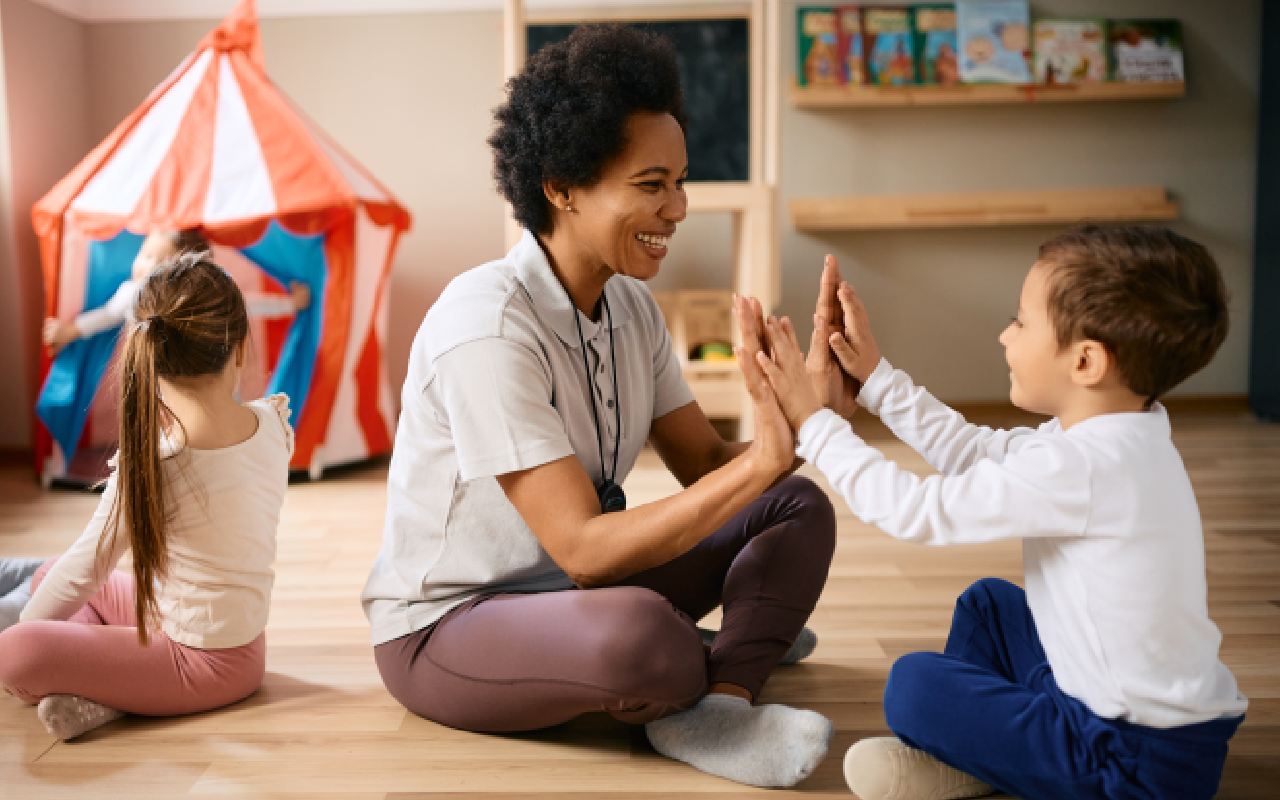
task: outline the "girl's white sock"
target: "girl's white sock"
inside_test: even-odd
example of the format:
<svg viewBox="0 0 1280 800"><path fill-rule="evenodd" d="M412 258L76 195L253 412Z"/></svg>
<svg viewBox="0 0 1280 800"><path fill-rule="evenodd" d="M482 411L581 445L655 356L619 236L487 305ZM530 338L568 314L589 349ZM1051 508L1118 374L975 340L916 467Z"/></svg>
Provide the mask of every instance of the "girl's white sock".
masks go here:
<svg viewBox="0 0 1280 800"><path fill-rule="evenodd" d="M48 695L40 701L37 711L38 716L49 732L61 740L66 741L123 716L122 712L116 710L79 696L60 694Z"/></svg>
<svg viewBox="0 0 1280 800"><path fill-rule="evenodd" d="M815 712L778 705L753 706L746 699L720 694L705 696L694 708L648 723L645 728L650 741L657 751L668 757L685 762L705 772L748 785L772 788L790 787L807 777L825 756L834 728L826 718Z"/></svg>

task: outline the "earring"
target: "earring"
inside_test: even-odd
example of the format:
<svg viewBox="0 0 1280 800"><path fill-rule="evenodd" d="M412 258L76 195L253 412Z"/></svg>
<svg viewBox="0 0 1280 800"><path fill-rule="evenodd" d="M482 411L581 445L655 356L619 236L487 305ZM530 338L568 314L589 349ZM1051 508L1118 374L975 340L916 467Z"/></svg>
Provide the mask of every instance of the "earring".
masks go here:
<svg viewBox="0 0 1280 800"><path fill-rule="evenodd" d="M568 212L572 213L574 210L572 206L568 204L566 204L565 209L566 212Z"/></svg>

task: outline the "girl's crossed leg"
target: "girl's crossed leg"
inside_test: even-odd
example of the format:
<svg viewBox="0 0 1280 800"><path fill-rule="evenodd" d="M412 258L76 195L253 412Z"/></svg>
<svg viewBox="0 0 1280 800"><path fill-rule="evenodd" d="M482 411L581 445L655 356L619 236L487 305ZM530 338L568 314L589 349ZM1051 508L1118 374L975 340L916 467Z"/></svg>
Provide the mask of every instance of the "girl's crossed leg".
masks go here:
<svg viewBox="0 0 1280 800"><path fill-rule="evenodd" d="M165 716L210 710L245 698L259 687L265 670L265 635L241 647L207 651L178 644L159 630L150 631L148 645L139 643L136 619L133 577L114 571L99 592L68 621L25 621L0 634L0 683L21 700L35 704L48 695L61 694L83 697L110 708L134 714ZM56 561L49 560L33 577L33 591Z"/></svg>

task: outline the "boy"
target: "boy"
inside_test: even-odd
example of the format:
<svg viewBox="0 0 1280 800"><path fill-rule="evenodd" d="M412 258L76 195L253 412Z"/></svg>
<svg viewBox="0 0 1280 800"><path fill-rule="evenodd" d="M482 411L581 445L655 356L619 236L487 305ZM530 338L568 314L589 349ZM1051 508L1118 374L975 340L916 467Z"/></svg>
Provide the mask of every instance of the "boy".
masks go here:
<svg viewBox="0 0 1280 800"><path fill-rule="evenodd" d="M944 653L911 653L894 664L885 688L884 713L897 738L861 740L845 756L845 779L862 800L944 799L980 796L998 788L1027 800L1107 798L1210 798L1216 792L1228 746L1248 704L1217 655L1222 635L1208 617L1202 527L1190 480L1170 437L1170 424L1159 398L1207 364L1227 335L1228 315L1223 279L1207 249L1165 229L1085 226L1044 243L1023 287L1018 314L1000 337L1011 372L1011 401L1022 409L1056 417L1036 430L997 431L969 424L880 358L863 305L848 284L839 286L846 333L829 339L841 367L864 385L857 399L943 474L923 479L901 470L859 439L846 421L819 403L788 320L766 322L772 359L761 352L746 370L751 381L768 378L798 438L797 453L819 467L860 518L903 540L935 546L1023 538L1026 591L996 578L979 581L959 598Z"/></svg>

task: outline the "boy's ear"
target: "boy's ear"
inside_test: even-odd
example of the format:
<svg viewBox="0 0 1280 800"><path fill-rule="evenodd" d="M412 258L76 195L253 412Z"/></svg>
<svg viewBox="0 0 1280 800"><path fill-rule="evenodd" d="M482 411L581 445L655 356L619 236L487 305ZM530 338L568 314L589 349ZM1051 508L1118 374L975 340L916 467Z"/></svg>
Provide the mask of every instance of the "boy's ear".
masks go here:
<svg viewBox="0 0 1280 800"><path fill-rule="evenodd" d="M1075 384L1084 388L1094 388L1102 384L1115 367L1114 355L1100 342L1085 339L1072 345L1073 355L1072 379Z"/></svg>

